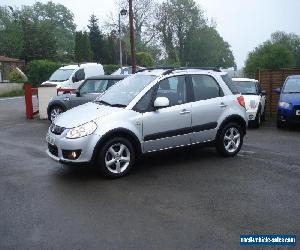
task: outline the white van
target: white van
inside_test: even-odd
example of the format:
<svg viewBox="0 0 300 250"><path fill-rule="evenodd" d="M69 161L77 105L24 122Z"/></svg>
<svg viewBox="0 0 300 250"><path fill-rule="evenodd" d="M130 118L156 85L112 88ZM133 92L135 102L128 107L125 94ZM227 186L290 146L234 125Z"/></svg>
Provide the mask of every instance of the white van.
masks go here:
<svg viewBox="0 0 300 250"><path fill-rule="evenodd" d="M42 85L49 84L55 84L57 88L67 89L72 88L70 89L75 89L80 86L80 85L86 78L94 76L103 75L105 74L104 70L102 65L98 63L84 63L86 64L76 65L72 65L64 66L55 71L46 82L43 82Z"/></svg>

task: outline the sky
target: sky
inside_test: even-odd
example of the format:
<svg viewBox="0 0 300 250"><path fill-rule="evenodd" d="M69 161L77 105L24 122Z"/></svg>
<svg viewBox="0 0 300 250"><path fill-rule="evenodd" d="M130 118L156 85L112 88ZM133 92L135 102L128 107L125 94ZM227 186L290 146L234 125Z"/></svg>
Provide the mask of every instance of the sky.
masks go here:
<svg viewBox="0 0 300 250"><path fill-rule="evenodd" d="M216 22L218 31L221 35L231 46L238 68L243 67L248 53L260 44L270 38L271 33L278 31L292 32L300 35L300 0L209 0L194 0L205 12L207 19L212 19ZM86 29L89 17L93 12L99 18L102 23L111 15L109 14L118 12L116 5L117 0L53 0L53 2L60 3L64 5L74 13L77 29ZM1 0L0 5L9 5L18 7L22 5L32 5L36 0ZM42 2L47 2L47 0L39 0Z"/></svg>

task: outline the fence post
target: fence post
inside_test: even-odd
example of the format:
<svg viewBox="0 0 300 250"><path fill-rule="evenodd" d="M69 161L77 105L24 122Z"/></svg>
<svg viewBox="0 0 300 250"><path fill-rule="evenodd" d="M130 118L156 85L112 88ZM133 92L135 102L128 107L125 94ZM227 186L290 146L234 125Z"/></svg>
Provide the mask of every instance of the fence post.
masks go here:
<svg viewBox="0 0 300 250"><path fill-rule="evenodd" d="M32 94L32 87L30 83L26 83L24 84L25 96L25 100L26 114L26 118L29 119L33 119L33 111Z"/></svg>

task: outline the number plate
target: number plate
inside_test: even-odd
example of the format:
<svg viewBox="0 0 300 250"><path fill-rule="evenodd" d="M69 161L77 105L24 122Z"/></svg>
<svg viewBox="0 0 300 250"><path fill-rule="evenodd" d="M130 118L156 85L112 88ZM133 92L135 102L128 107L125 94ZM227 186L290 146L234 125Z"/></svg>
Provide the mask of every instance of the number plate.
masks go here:
<svg viewBox="0 0 300 250"><path fill-rule="evenodd" d="M299 116L300 116L300 110L296 110L296 115Z"/></svg>
<svg viewBox="0 0 300 250"><path fill-rule="evenodd" d="M52 137L48 134L47 133L46 140L49 144L54 145L55 143L55 138Z"/></svg>

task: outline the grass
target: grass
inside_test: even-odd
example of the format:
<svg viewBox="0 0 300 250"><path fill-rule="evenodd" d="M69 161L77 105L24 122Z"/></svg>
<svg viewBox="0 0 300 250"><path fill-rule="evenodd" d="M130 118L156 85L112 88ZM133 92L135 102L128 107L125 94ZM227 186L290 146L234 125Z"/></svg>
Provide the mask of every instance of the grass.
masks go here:
<svg viewBox="0 0 300 250"><path fill-rule="evenodd" d="M0 94L0 98L5 97L11 97L22 96L24 95L24 91L22 89L18 89L16 90L12 90L12 91Z"/></svg>

